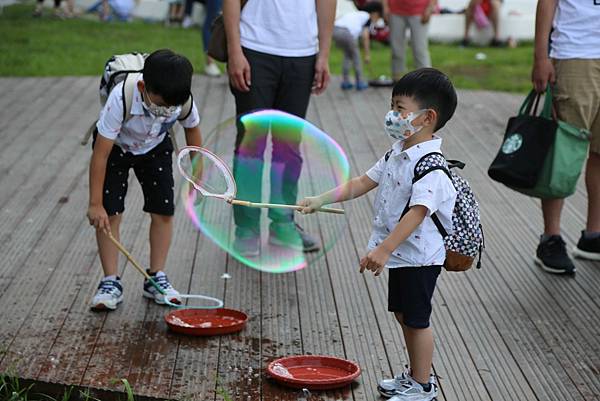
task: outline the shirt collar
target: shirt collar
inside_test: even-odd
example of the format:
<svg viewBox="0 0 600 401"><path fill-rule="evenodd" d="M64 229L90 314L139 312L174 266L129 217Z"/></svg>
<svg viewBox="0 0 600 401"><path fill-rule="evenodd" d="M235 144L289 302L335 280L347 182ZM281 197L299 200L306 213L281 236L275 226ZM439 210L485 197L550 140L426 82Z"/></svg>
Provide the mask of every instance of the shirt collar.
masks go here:
<svg viewBox="0 0 600 401"><path fill-rule="evenodd" d="M403 145L403 141L400 140L395 142L392 146L394 156L398 156L403 155L407 156L411 160L416 160L428 153L435 152L440 152L441 150L442 139L434 134L433 139L418 144L413 146L406 150L402 150Z"/></svg>

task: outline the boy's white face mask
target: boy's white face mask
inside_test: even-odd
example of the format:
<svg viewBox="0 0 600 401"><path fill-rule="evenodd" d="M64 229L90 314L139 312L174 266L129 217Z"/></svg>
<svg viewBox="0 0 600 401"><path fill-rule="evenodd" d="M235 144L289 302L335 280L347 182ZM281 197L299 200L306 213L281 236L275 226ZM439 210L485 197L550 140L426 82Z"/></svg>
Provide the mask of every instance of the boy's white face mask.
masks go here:
<svg viewBox="0 0 600 401"><path fill-rule="evenodd" d="M159 106L153 103L150 99L145 89L144 90L146 100L147 98L148 105L144 100L142 103L144 108L149 112L156 117L163 117L168 118L179 112L179 106Z"/></svg>
<svg viewBox="0 0 600 401"><path fill-rule="evenodd" d="M391 109L386 115L384 125L386 133L391 137L398 140L405 140L419 131L424 127L416 127L412 125L412 122L423 113L427 110L420 110L415 112L411 112L404 118L400 113Z"/></svg>

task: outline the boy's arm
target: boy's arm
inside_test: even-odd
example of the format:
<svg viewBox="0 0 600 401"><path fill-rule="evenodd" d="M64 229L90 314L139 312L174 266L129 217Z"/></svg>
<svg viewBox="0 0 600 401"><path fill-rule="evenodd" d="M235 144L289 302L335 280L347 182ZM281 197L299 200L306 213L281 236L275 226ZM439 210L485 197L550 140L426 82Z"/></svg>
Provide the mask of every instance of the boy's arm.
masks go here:
<svg viewBox="0 0 600 401"><path fill-rule="evenodd" d="M369 64L370 62L370 35L369 28L367 27L363 27L363 29L361 33L361 37L363 46L364 55L363 55L365 63Z"/></svg>
<svg viewBox="0 0 600 401"><path fill-rule="evenodd" d="M103 206L103 190L105 178L107 161L113 146L114 141L106 138L101 135L97 135L90 163L89 178L89 202L87 216L91 225L97 229L110 231L110 224L108 216Z"/></svg>
<svg viewBox="0 0 600 401"><path fill-rule="evenodd" d="M401 219L389 236L378 246L361 259L360 264L360 272L363 273L365 269L373 271L376 277L382 272L390 256L395 249L412 234L412 233L423 221L427 215L428 210L426 206L420 205L414 205L409 210Z"/></svg>
<svg viewBox="0 0 600 401"><path fill-rule="evenodd" d="M184 128L185 135L186 139L186 144L189 146L194 146L201 147L202 143L202 140L201 133L199 125L196 126L191 128Z"/></svg>
<svg viewBox="0 0 600 401"><path fill-rule="evenodd" d="M341 202L347 200L354 199L363 195L378 186L378 183L374 181L365 174L361 175L363 176L356 177L345 183L329 191L315 197L307 197L299 202L298 205L303 207L299 210L305 214L312 213L317 209L324 205L337 202Z"/></svg>

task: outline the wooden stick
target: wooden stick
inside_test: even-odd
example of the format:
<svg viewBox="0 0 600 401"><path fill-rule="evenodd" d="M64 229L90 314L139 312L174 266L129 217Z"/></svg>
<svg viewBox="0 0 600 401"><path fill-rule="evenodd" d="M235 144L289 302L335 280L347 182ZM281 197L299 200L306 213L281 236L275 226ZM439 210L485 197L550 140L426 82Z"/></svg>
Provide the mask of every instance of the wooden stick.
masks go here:
<svg viewBox="0 0 600 401"><path fill-rule="evenodd" d="M111 231L105 231L106 234L111 241L126 257L131 263L146 279L150 281L153 286L163 295L166 295L165 291L159 286L145 270L144 268L140 266L123 245L112 235Z"/></svg>
<svg viewBox="0 0 600 401"><path fill-rule="evenodd" d="M228 201L230 203L234 205L238 205L247 207L258 208L266 208L289 209L300 210L303 206L282 204L262 203L258 203L240 200L233 199ZM323 207L321 208L315 209L316 211L329 213L340 214L345 214L345 211L343 209Z"/></svg>

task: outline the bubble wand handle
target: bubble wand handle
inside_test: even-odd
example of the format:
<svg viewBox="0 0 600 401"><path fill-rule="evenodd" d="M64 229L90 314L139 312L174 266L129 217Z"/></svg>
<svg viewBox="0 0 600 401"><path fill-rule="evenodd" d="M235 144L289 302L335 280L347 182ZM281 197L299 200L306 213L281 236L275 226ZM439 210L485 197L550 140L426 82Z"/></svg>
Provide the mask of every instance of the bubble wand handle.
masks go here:
<svg viewBox="0 0 600 401"><path fill-rule="evenodd" d="M131 263L157 290L163 295L167 295L166 293L152 278L136 261L122 244L114 237L110 231L105 231L106 234L111 241L126 257Z"/></svg>
<svg viewBox="0 0 600 401"><path fill-rule="evenodd" d="M256 208L265 208L288 209L292 209L297 210L301 209L301 206L295 205L280 204L264 203L258 203L240 200L232 199L227 201L234 205ZM337 214L345 214L345 211L343 209L323 207L315 209L316 211Z"/></svg>

